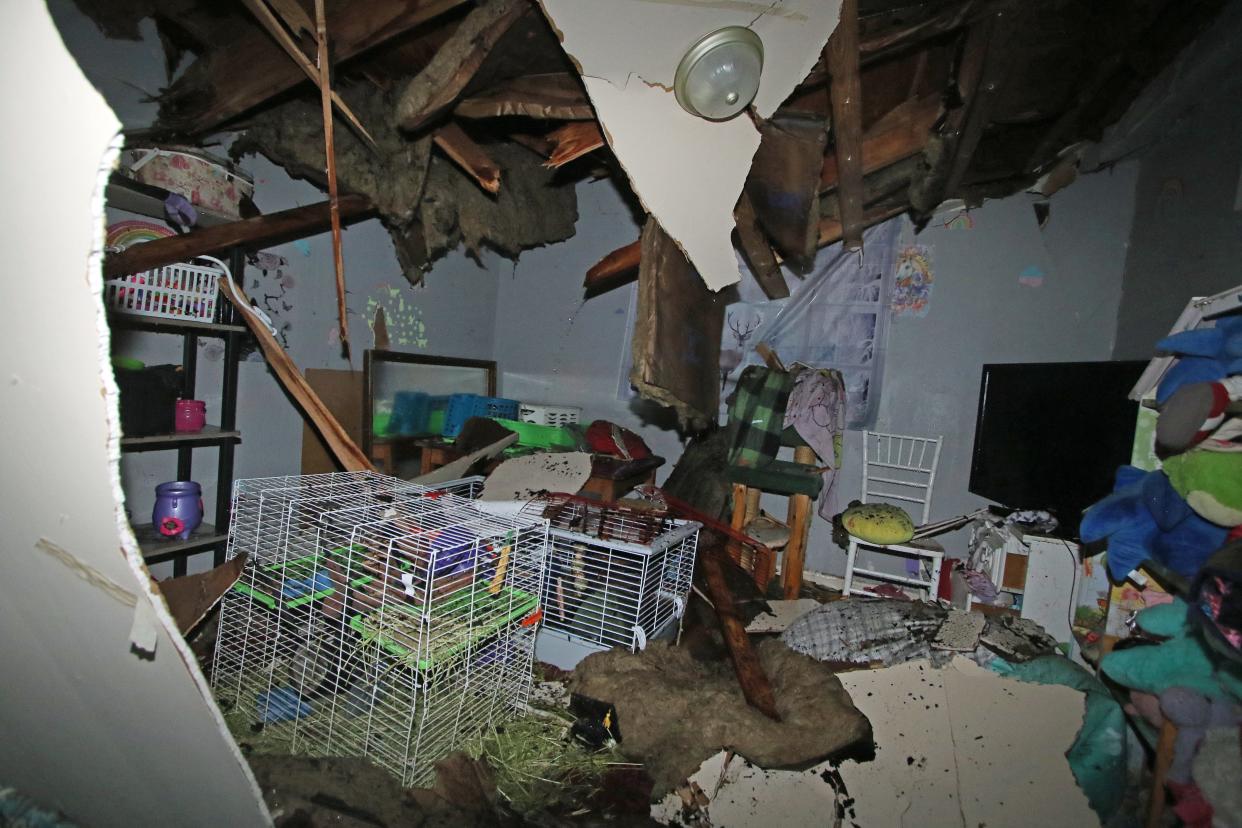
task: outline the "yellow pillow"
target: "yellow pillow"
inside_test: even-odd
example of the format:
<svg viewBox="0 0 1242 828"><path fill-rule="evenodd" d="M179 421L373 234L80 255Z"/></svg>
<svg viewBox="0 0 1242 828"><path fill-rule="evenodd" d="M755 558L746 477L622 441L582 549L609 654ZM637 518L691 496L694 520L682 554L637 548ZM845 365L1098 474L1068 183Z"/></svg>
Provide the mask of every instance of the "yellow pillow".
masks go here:
<svg viewBox="0 0 1242 828"><path fill-rule="evenodd" d="M915 527L909 515L901 508L887 504L860 504L848 508L842 515L843 526L850 534L865 542L884 545L908 542L913 536Z"/></svg>

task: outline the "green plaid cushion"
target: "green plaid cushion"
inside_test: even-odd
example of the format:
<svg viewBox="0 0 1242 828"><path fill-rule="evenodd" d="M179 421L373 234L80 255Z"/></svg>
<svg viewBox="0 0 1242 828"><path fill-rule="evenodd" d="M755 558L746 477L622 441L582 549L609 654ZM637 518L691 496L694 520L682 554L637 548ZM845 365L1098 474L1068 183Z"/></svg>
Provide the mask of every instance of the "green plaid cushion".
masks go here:
<svg viewBox="0 0 1242 828"><path fill-rule="evenodd" d="M780 448L787 402L794 385L794 379L791 373L772 370L763 366L750 366L744 369L730 403L729 420L738 422L737 435L729 460L734 465L753 467L763 466L775 459Z"/></svg>

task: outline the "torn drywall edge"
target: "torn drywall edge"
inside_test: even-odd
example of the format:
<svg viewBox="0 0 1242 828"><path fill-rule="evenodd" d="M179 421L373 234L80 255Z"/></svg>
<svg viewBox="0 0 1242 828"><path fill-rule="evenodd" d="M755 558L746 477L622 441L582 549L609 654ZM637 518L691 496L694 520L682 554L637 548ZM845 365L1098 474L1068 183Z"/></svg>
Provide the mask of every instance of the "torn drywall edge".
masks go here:
<svg viewBox="0 0 1242 828"><path fill-rule="evenodd" d="M125 511L125 497L121 479L119 393L111 365L111 333L103 303L103 264L106 228L105 211L105 191L110 176L116 167L124 141L123 134L117 133L110 142L101 160L90 204L94 233L87 265L87 282L94 297L98 343L97 356L101 386L104 393L108 433L107 452L117 533L122 551L138 585L135 618L149 621L152 616L159 626L156 635L175 651L184 665L247 783L254 801L262 814L270 821L271 816L253 773L228 729L197 661L163 601L157 593ZM153 651L160 646L154 641L147 641Z"/></svg>
<svg viewBox="0 0 1242 828"><path fill-rule="evenodd" d="M595 77L583 77L585 85L604 127L604 132L638 199L685 253L710 289L717 291L741 280L731 238L734 225L733 210L749 170L761 137L749 119L739 118L719 124L690 116L681 109L672 93L636 79L621 89ZM677 124L676 137L669 137L671 124ZM652 141L655 135L665 136L658 145Z"/></svg>
<svg viewBox="0 0 1242 828"><path fill-rule="evenodd" d="M732 250L733 211L760 137L751 120L741 117L720 124L697 118L682 110L670 91L678 62L689 47L704 34L727 25L752 26L765 41L765 63L754 111L768 117L813 68L839 16L840 2L813 0L777 0L771 3L753 2L715 3L600 0L541 0L544 12L570 58L579 69L605 135L641 203L682 248L708 286L717 291L741 279Z"/></svg>

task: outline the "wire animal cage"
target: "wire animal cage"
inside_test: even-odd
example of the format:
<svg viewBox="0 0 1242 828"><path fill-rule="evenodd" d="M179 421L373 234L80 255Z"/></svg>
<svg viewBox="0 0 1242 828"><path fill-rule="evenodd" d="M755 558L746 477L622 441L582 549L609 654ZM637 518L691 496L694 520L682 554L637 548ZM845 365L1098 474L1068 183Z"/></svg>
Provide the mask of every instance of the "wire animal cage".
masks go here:
<svg viewBox="0 0 1242 828"><path fill-rule="evenodd" d="M430 783L434 762L483 728L524 709L531 688L534 641L546 564L547 522L524 514L502 519L481 512L466 498L368 472L242 480L235 482L228 556L250 554L241 579L224 599L212 678L213 688L231 723L259 733L267 748L306 755L366 757L392 772L406 785Z"/></svg>
<svg viewBox="0 0 1242 828"><path fill-rule="evenodd" d="M605 649L620 645L633 651L645 648L648 640L663 633L682 618L691 588L700 523L672 518L666 513L599 504L577 497L552 496L542 513L550 521L548 570L544 596L544 633L563 637L593 649Z"/></svg>

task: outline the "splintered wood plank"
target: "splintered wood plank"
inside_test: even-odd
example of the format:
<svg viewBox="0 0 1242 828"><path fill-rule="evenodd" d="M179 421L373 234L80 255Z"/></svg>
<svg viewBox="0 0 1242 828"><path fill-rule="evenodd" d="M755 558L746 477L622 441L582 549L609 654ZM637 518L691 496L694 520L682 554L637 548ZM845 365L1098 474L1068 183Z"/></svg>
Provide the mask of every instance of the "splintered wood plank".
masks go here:
<svg viewBox="0 0 1242 828"><path fill-rule="evenodd" d="M285 28L264 0L242 0L245 5L286 52L294 62L320 90L329 102L329 108L334 105L364 140L374 146L374 139L361 123L357 117L336 92L331 89L323 75L303 52L298 44ZM323 65L326 61L323 55L325 50L320 47L320 61ZM295 8L301 8L293 4Z"/></svg>
<svg viewBox="0 0 1242 828"><path fill-rule="evenodd" d="M375 467L307 381L288 354L265 325L244 308L250 308L250 300L243 291L228 280L220 280L220 290L232 302L255 337L271 370L283 388L296 401L298 410L323 438L324 445L345 471L374 471Z"/></svg>
<svg viewBox="0 0 1242 828"><path fill-rule="evenodd" d="M544 73L515 77L496 86L461 99L454 109L455 116L475 119L518 116L544 120L595 120L595 114L579 78L567 73Z"/></svg>
<svg viewBox="0 0 1242 828"><path fill-rule="evenodd" d="M590 292L598 292L616 287L629 282L636 278L641 260L641 239L610 252L588 270L583 287Z"/></svg>
<svg viewBox="0 0 1242 828"><path fill-rule="evenodd" d="M865 229L902 213L908 209L908 205L904 203L870 208L864 211L862 220L860 224L861 229ZM824 217L819 224L818 246L823 247L841 241L844 231L843 223L836 217Z"/></svg>
<svg viewBox="0 0 1242 828"><path fill-rule="evenodd" d="M305 72L272 43L272 37L264 30L256 26L253 31L198 59L160 98L159 126L193 137L210 131L306 81ZM370 0L366 3L341 4L334 7L327 20L334 34L334 56L337 62L347 60L367 50L411 31L420 25L465 4L465 0Z"/></svg>
<svg viewBox="0 0 1242 828"><path fill-rule="evenodd" d="M332 113L333 94L331 85L329 53L324 6L324 0L315 0L315 12L318 70L317 82L321 92L321 104L324 135L327 179L329 194L329 208L334 264L334 271L338 310L338 321L340 341L345 354L349 354L349 339L346 303L346 290L341 233L341 226L334 143L334 133Z"/></svg>
<svg viewBox="0 0 1242 828"><path fill-rule="evenodd" d="M766 237L760 227L756 212L749 195L744 191L735 209L738 238L743 254L749 265L752 274L767 297L774 300L788 297L790 294L779 265Z"/></svg>
<svg viewBox="0 0 1242 828"><path fill-rule="evenodd" d="M752 163L745 187L759 224L783 258L796 269L806 270L814 257L819 215L819 184L827 140L827 120L821 116L779 116L760 125L761 141Z"/></svg>
<svg viewBox="0 0 1242 828"><path fill-rule="evenodd" d="M748 703L773 720L780 721L772 688L759 660L751 646L744 626L736 610L734 599L725 579L721 559L723 555L719 546L708 543L700 556L701 565L712 601L715 607L741 689Z"/></svg>
<svg viewBox="0 0 1242 828"><path fill-rule="evenodd" d="M861 111L861 87L859 73L858 0L843 0L838 26L829 38L826 49L826 59L831 75L832 128L838 171L838 195L844 242L847 249L860 249L862 245L863 177Z"/></svg>
<svg viewBox="0 0 1242 828"><path fill-rule="evenodd" d="M869 175L897 162L921 152L926 144L930 132L941 112L941 95L937 93L916 99L907 100L882 117L865 133L861 155L864 175ZM839 171L836 153L829 153L824 157L819 184L821 192L836 188L839 181Z"/></svg>
<svg viewBox="0 0 1242 828"><path fill-rule="evenodd" d="M321 233L331 227L330 207L328 201L210 227L199 228L187 233L132 246L122 252L105 256L104 275L108 277L145 271L152 268L188 260L200 255L217 254L234 247L256 249ZM339 200L340 215L343 221L356 221L371 216L375 210L369 199L360 195L344 195Z"/></svg>
<svg viewBox="0 0 1242 828"><path fill-rule="evenodd" d="M484 60L499 40L520 17L530 11L530 5L520 0L490 0L471 11L419 75L413 78L397 100L396 110L398 126L409 131L417 130L442 114L455 102L482 65Z"/></svg>
<svg viewBox="0 0 1242 828"><path fill-rule="evenodd" d="M545 166L558 168L570 162L606 145L603 133L595 121L576 121L564 125L548 133L547 138L554 142L554 147Z"/></svg>
<svg viewBox="0 0 1242 828"><path fill-rule="evenodd" d="M501 170L481 146L475 142L454 122L448 121L439 128L434 135L433 142L484 190L493 194L499 193L501 185Z"/></svg>

